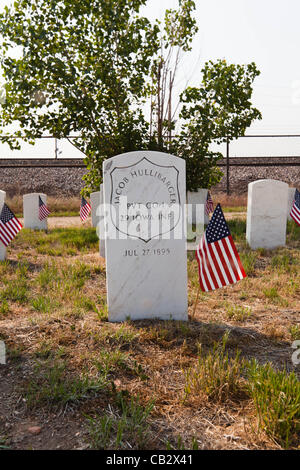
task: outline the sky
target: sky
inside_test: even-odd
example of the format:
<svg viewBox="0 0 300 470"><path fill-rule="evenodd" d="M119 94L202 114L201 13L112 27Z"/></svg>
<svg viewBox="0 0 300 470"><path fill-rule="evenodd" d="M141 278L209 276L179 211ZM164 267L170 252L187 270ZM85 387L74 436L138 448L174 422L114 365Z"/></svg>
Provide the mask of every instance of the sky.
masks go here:
<svg viewBox="0 0 300 470"><path fill-rule="evenodd" d="M195 16L199 30L193 42L192 52L185 55L180 65L176 87L179 94L187 85L196 86L201 82L201 69L206 61L226 58L227 62L244 64L254 61L261 73L254 83L253 104L261 111L263 119L254 123L248 130L246 134L300 134L300 29L299 25L300 11L300 0L195 0L196 6ZM288 139L241 139L235 144L231 144L231 153L243 156L278 155L300 155L300 137ZM148 0L141 13L151 19L162 18L166 8L176 8L178 0ZM0 0L0 5L9 4L11 0ZM0 156L4 155L0 148ZM62 149L64 155L66 150Z"/></svg>

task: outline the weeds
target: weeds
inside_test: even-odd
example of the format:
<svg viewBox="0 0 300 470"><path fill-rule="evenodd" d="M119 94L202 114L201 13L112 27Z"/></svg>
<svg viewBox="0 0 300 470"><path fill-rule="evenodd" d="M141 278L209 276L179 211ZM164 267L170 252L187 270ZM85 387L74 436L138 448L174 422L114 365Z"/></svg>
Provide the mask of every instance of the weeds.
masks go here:
<svg viewBox="0 0 300 470"><path fill-rule="evenodd" d="M44 295L40 295L33 299L31 303L33 309L39 312L44 313L49 313L53 310L54 306L54 303L51 298L43 296Z"/></svg>
<svg viewBox="0 0 300 470"><path fill-rule="evenodd" d="M278 272L284 273L286 272L287 273L291 272L294 265L297 264L297 260L289 253L284 253L282 254L278 254L273 256L271 260L271 265L272 269Z"/></svg>
<svg viewBox="0 0 300 470"><path fill-rule="evenodd" d="M252 308L235 305L237 306L230 306L230 305L226 307L226 315L228 319L240 322L242 322L246 320L252 315L252 310L250 309Z"/></svg>
<svg viewBox="0 0 300 470"><path fill-rule="evenodd" d="M49 406L58 405L64 405L70 402L77 402L82 399L87 397L91 392L95 393L104 389L107 384L102 376L96 379L91 379L86 373L78 377L73 377L67 374L67 365L64 361L49 362L37 362L34 371L34 377L24 386L24 395L28 407L32 408L39 405L45 404Z"/></svg>
<svg viewBox="0 0 300 470"><path fill-rule="evenodd" d="M1 296L0 294L0 299L1 303L0 304L0 319L1 317L6 315L10 312L10 308L8 303L6 299L3 299L1 300Z"/></svg>
<svg viewBox="0 0 300 470"><path fill-rule="evenodd" d="M170 441L168 439L166 446L166 450L186 450L186 446L184 444L183 440L181 436L178 436L176 445L172 445ZM199 447L197 439L194 437L193 436L191 442L188 446L188 449L191 450L199 450ZM185 460L184 463L185 465Z"/></svg>
<svg viewBox="0 0 300 470"><path fill-rule="evenodd" d="M278 292L276 287L272 287L263 290L263 294L264 294L266 298L273 302L277 302L279 300L280 296Z"/></svg>
<svg viewBox="0 0 300 470"><path fill-rule="evenodd" d="M289 332L293 341L298 340L300 340L300 328L298 324L296 325L291 325L289 329Z"/></svg>
<svg viewBox="0 0 300 470"><path fill-rule="evenodd" d="M8 300L13 302L17 302L21 304L23 304L27 303L28 299L28 285L26 280L24 279L17 279L14 283L10 283L0 294L0 300L3 299L7 301Z"/></svg>
<svg viewBox="0 0 300 470"><path fill-rule="evenodd" d="M293 443L299 441L300 421L300 383L296 376L293 372L289 374L285 371L276 371L268 364L261 366L255 361L252 361L248 371L249 381L249 393L254 401L259 419L259 428L264 430L270 436L286 448L290 447Z"/></svg>
<svg viewBox="0 0 300 470"><path fill-rule="evenodd" d="M184 390L186 399L190 394L196 394L203 393L210 399L217 401L223 401L229 398L234 398L241 395L242 388L241 383L242 374L245 367L244 361L240 361L240 353L238 350L233 358L229 358L228 354L225 350L229 335L226 332L221 341L215 344L212 351L210 351L205 355L200 345L198 361L197 365L193 368L189 368L185 373L185 385Z"/></svg>
<svg viewBox="0 0 300 470"><path fill-rule="evenodd" d="M117 349L118 350L110 351L102 350L97 358L94 362L97 369L103 374L106 379L111 371L112 372L115 368L120 367L125 367L127 357L124 353Z"/></svg>
<svg viewBox="0 0 300 470"><path fill-rule="evenodd" d="M256 253L255 252L247 251L245 252L241 252L240 255L241 261L247 276L252 276L255 272L255 264L257 257Z"/></svg>
<svg viewBox="0 0 300 470"><path fill-rule="evenodd" d="M140 403L139 397L132 397L129 401L121 397L119 403L119 411L111 409L110 415L92 417L88 417L88 426L90 441L90 448L101 450L108 449L141 449L146 447L149 440L149 435L148 430L149 426L147 420L152 411L154 406L153 400L144 407Z"/></svg>

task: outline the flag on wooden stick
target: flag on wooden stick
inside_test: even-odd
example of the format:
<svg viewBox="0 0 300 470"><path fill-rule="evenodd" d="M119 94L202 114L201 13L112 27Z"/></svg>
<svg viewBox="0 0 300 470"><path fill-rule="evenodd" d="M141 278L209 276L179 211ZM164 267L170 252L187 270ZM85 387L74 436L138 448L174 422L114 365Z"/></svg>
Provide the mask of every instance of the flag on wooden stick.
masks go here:
<svg viewBox="0 0 300 470"><path fill-rule="evenodd" d="M39 195L39 220L41 221L48 217L48 216L50 213L50 212L46 205L43 201Z"/></svg>
<svg viewBox="0 0 300 470"><path fill-rule="evenodd" d="M4 204L0 215L0 241L7 247L10 242L14 239L18 232L22 229L22 225L20 222L6 204Z"/></svg>
<svg viewBox="0 0 300 470"><path fill-rule="evenodd" d="M220 205L218 204L207 227L205 232L201 239L196 252L196 257L198 262L199 272L199 280L201 291L210 291L228 285L233 284L247 276L244 270Z"/></svg>
<svg viewBox="0 0 300 470"><path fill-rule="evenodd" d="M300 226L300 193L297 188L295 192L295 196L292 208L290 213L290 217Z"/></svg>
<svg viewBox="0 0 300 470"><path fill-rule="evenodd" d="M205 207L205 213L207 216L214 211L214 207L212 198L209 190L207 193L207 195Z"/></svg>
<svg viewBox="0 0 300 470"><path fill-rule="evenodd" d="M91 211L91 207L89 203L88 203L84 197L82 197L81 202L80 213L80 217L83 222L87 219L88 216Z"/></svg>

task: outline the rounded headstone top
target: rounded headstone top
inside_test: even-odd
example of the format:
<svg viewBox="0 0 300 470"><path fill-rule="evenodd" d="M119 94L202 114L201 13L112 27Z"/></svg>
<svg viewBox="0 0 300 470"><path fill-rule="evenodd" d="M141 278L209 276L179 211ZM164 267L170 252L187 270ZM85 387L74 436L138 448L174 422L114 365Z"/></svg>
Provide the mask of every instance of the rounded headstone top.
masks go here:
<svg viewBox="0 0 300 470"><path fill-rule="evenodd" d="M249 185L247 186L251 187L257 185L269 185L276 186L274 185L285 187L285 186L288 187L288 184L280 180L270 179L262 179L249 183Z"/></svg>
<svg viewBox="0 0 300 470"><path fill-rule="evenodd" d="M39 196L44 197L42 196L46 197L46 194L42 193L30 193L23 195L23 199L31 197Z"/></svg>
<svg viewBox="0 0 300 470"><path fill-rule="evenodd" d="M122 165L123 162L130 166L134 164L137 164L138 160L148 159L154 163L159 161L162 167L166 167L171 166L176 160L176 165L182 165L182 168L185 168L185 160L179 157L164 152L154 151L140 150L142 151L133 151L117 155L108 159L103 162L103 174L107 173L114 165Z"/></svg>

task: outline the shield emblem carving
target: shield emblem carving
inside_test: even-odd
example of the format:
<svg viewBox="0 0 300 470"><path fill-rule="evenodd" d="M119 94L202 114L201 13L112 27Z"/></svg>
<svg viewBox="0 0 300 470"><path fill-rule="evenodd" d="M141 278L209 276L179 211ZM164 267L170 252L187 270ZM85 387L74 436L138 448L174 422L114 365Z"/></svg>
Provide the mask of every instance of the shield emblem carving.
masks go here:
<svg viewBox="0 0 300 470"><path fill-rule="evenodd" d="M131 238L136 238L148 243L151 239L163 237L167 239L167 234L173 231L178 224L182 216L181 204L179 192L179 171L175 166L159 165L150 161L147 157L143 157L138 162L128 166L113 166L108 170L111 180L110 209L111 221L117 231Z"/></svg>

